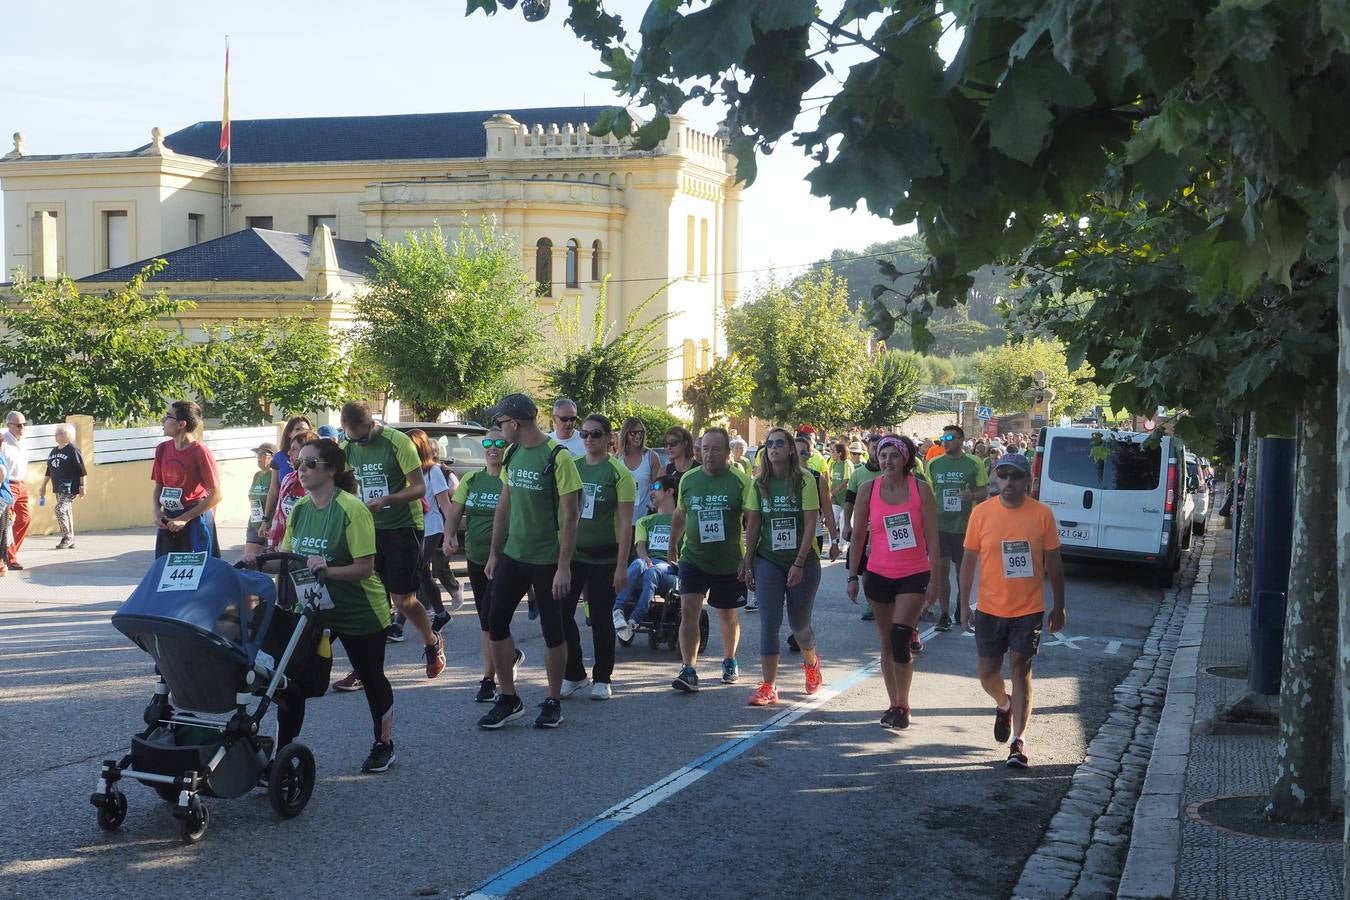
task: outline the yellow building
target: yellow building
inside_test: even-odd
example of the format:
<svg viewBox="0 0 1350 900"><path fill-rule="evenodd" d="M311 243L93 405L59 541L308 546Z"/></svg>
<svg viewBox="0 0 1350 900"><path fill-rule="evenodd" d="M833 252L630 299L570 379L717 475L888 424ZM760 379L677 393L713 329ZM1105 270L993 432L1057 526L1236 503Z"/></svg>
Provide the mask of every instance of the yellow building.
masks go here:
<svg viewBox="0 0 1350 900"><path fill-rule="evenodd" d="M654 151L636 151L629 140L591 137L588 126L606 107L570 107L433 114L233 121L231 166L218 149L219 122L201 122L166 136L154 128L151 143L128 152L28 155L20 134L0 163L5 219L5 271L103 281L121 275L136 262L164 256L171 264L152 284L201 301L196 313L204 322L273 316L311 305L339 328L350 322L350 299L363 280L362 249L378 237L392 240L439 222L452 236L461 221L490 216L521 246L522 262L539 282L541 312L551 313L559 303L579 302L586 322L606 274L610 315L619 319L663 285L671 285L649 308L649 315L677 312L664 329L666 345L678 351L666 369L667 386L644 399L664 405L678 404L683 381L725 350L718 318L738 296L740 190L724 142L673 117L669 135Z"/></svg>

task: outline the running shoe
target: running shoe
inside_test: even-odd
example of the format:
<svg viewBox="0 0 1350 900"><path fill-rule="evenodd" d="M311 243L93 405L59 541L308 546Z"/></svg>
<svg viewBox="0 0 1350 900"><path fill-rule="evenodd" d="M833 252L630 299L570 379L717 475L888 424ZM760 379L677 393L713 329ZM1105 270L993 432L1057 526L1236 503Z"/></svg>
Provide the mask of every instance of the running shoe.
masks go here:
<svg viewBox="0 0 1350 900"><path fill-rule="evenodd" d="M21 571L26 568L15 559L10 559L7 564L9 569L16 571Z"/></svg>
<svg viewBox="0 0 1350 900"><path fill-rule="evenodd" d="M373 745L369 754L361 768L362 773L381 773L387 771L395 760L394 746L392 742L376 741Z"/></svg>
<svg viewBox="0 0 1350 900"><path fill-rule="evenodd" d="M435 633L440 633L445 626L450 622L452 617L448 611L435 612L432 619L432 628Z"/></svg>
<svg viewBox="0 0 1350 900"><path fill-rule="evenodd" d="M562 683L561 692L561 697L566 698L571 696L585 687L589 683L589 679L584 677L579 680L572 680L564 679Z"/></svg>
<svg viewBox="0 0 1350 900"><path fill-rule="evenodd" d="M747 612L757 612L759 607L756 595L754 592L748 592L747 597L747 601L744 610Z"/></svg>
<svg viewBox="0 0 1350 900"><path fill-rule="evenodd" d="M898 707L891 707L883 713L880 719L880 724L885 727L892 728L894 724L893 719Z"/></svg>
<svg viewBox="0 0 1350 900"><path fill-rule="evenodd" d="M483 678L480 682L480 686L474 698L474 702L481 703L490 703L495 701L497 694L495 682L493 678Z"/></svg>
<svg viewBox="0 0 1350 900"><path fill-rule="evenodd" d="M892 712L892 716L891 727L897 729L905 729L909 727L911 713L909 708L902 706L896 706Z"/></svg>
<svg viewBox="0 0 1350 900"><path fill-rule="evenodd" d="M721 679L723 683L729 684L736 683L739 679L739 670L738 661L734 659L724 659L722 662L722 672Z"/></svg>
<svg viewBox="0 0 1350 900"><path fill-rule="evenodd" d="M994 737L996 742L1000 744L1007 742L1011 734L1011 723L1012 715L1011 704L1010 701L1006 710L996 708L994 731Z"/></svg>
<svg viewBox="0 0 1350 900"><path fill-rule="evenodd" d="M625 643L632 641L634 636L634 625L628 621L621 610L615 609L613 613L613 620L617 638L621 641Z"/></svg>
<svg viewBox="0 0 1350 900"><path fill-rule="evenodd" d="M389 625L385 633L386 641L390 643L405 641L405 638L402 625L395 622Z"/></svg>
<svg viewBox="0 0 1350 900"><path fill-rule="evenodd" d="M861 615L861 621L871 621L875 620L875 614L869 603L867 604L864 609Z"/></svg>
<svg viewBox="0 0 1350 900"><path fill-rule="evenodd" d="M435 679L444 671L446 664L443 638L437 633L435 643L425 646L424 651L426 663L427 679Z"/></svg>
<svg viewBox="0 0 1350 900"><path fill-rule="evenodd" d="M74 542L70 542L66 544L65 549L70 550L76 549L76 546Z"/></svg>
<svg viewBox="0 0 1350 900"><path fill-rule="evenodd" d="M778 702L779 698L778 694L774 686L768 683L761 683L756 690L750 697L747 705L759 707L774 705Z"/></svg>
<svg viewBox="0 0 1350 900"><path fill-rule="evenodd" d="M1024 742L1021 738L1013 740L1010 745L1006 763L1007 766L1013 768L1027 768L1029 764Z"/></svg>
<svg viewBox="0 0 1350 900"><path fill-rule="evenodd" d="M952 627L953 621L950 615L943 612L936 626L936 629L941 632L948 632Z"/></svg>
<svg viewBox="0 0 1350 900"><path fill-rule="evenodd" d="M360 691L364 689L364 685L360 677L353 671L343 678L333 684L333 688L338 691L349 692Z"/></svg>
<svg viewBox="0 0 1350 900"><path fill-rule="evenodd" d="M791 652L801 652L801 649L795 637L795 635L790 633L787 639L787 644Z"/></svg>
<svg viewBox="0 0 1350 900"><path fill-rule="evenodd" d="M563 720L560 700L549 698L539 704L540 711L534 723L535 728L557 728Z"/></svg>
<svg viewBox="0 0 1350 900"><path fill-rule="evenodd" d="M805 675L805 691L808 696L817 693L823 682L819 659L817 659L817 663L814 665L803 663L802 668Z"/></svg>
<svg viewBox="0 0 1350 900"><path fill-rule="evenodd" d="M62 537L58 542L54 549L60 550L68 548L71 544L70 540L66 537Z"/></svg>
<svg viewBox="0 0 1350 900"><path fill-rule="evenodd" d="M690 693L699 691L699 679L697 674L692 666L684 665L678 676L672 683L672 688L678 691Z"/></svg>
<svg viewBox="0 0 1350 900"><path fill-rule="evenodd" d="M482 729L491 730L499 729L508 723L523 716L525 712L524 706L518 696L503 696L499 695L492 708L478 720L478 727Z"/></svg>
<svg viewBox="0 0 1350 900"><path fill-rule="evenodd" d="M613 692L610 683L594 682L591 687L590 696L592 700L601 701L611 699Z"/></svg>

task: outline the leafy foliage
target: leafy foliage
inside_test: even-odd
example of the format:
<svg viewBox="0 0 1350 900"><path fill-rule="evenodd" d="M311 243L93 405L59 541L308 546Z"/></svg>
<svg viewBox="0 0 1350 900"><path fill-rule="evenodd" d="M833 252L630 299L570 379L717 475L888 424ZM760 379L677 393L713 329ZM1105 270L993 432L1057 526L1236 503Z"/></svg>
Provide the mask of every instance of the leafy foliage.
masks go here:
<svg viewBox="0 0 1350 900"><path fill-rule="evenodd" d="M156 259L124 285L100 294L83 294L69 277L46 282L19 276L14 285L15 297L5 299L0 319L4 327L0 342L0 372L14 376L18 381L0 396L0 405L20 409L36 421L60 421L70 414L88 414L99 422L119 425L159 417L171 397L200 393L207 387L208 369L200 349L183 341L176 331L163 327L163 323L195 307L193 302L145 292L145 281L164 267L164 261Z"/></svg>
<svg viewBox="0 0 1350 900"><path fill-rule="evenodd" d="M224 426L258 425L273 421L273 406L281 409L281 417L335 408L344 401L348 371L341 342L328 329L325 323L303 315L252 322L240 321L207 327L208 342L201 348L212 371L207 393L206 415L220 419Z"/></svg>
<svg viewBox="0 0 1350 900"><path fill-rule="evenodd" d="M758 296L733 308L726 316L726 329L730 351L746 362L754 383L749 406L754 415L771 422L811 422L830 429L848 424L862 405L867 338L847 302L847 286L843 279L828 272L818 272L782 287L771 281Z"/></svg>
<svg viewBox="0 0 1350 900"><path fill-rule="evenodd" d="M580 302L559 311L556 317L557 328L566 348L562 357L542 369L542 380L545 388L553 397L567 397L575 400L582 415L594 412L608 413L631 401L644 388L664 385L663 367L677 353L664 342L663 326L679 313L669 312L644 319L647 308L660 293L654 293L631 311L621 325L607 318L607 278L601 285L588 333L582 336L580 325Z"/></svg>
<svg viewBox="0 0 1350 900"><path fill-rule="evenodd" d="M1055 392L1052 414L1076 416L1082 409L1096 404L1097 388L1092 383L1093 371L1087 366L1070 373L1062 344L1052 340L1034 339L1023 343L1007 345L984 352L977 357L976 367L980 400L1000 412L1016 412L1029 410L1032 401L1029 394L1033 384L1033 372L1040 370L1045 374L1045 385Z"/></svg>
<svg viewBox="0 0 1350 900"><path fill-rule="evenodd" d="M708 369L687 382L683 392L684 401L693 412L693 432L700 433L710 424L722 421L729 416L742 414L749 405L754 384L746 365L735 356L720 358Z"/></svg>
<svg viewBox="0 0 1350 900"><path fill-rule="evenodd" d="M521 266L519 247L485 219L475 228L464 221L453 244L448 243L440 227L408 234L401 243L381 242L367 289L356 300L356 339L386 374L395 394L412 405L419 417L434 419L443 409L482 406L497 399L490 394L499 374L530 363L539 342L538 322L529 279Z"/></svg>
<svg viewBox="0 0 1350 900"><path fill-rule="evenodd" d="M617 428L626 417L635 416L643 422L647 432L647 442L649 446L659 446L661 436L671 427L679 425L687 427L690 423L665 409L638 403L625 403L618 406L610 414Z"/></svg>
<svg viewBox="0 0 1350 900"><path fill-rule="evenodd" d="M912 414L921 392L921 365L916 354L895 351L877 353L866 368L863 404L854 416L854 422L865 427L892 426L905 420Z"/></svg>

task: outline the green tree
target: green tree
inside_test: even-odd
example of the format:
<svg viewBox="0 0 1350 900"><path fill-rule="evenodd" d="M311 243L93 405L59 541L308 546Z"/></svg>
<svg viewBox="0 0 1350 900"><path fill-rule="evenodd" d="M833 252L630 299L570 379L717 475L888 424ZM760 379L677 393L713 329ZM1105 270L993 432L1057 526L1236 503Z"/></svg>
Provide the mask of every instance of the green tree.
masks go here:
<svg viewBox="0 0 1350 900"><path fill-rule="evenodd" d="M630 415L642 421L647 433L647 442L649 446L660 446L661 438L670 427L677 426L688 427L690 423L666 409L649 405L629 402L616 408L611 416L615 422L616 428Z"/></svg>
<svg viewBox="0 0 1350 900"><path fill-rule="evenodd" d="M905 420L912 414L921 391L921 365L916 354L899 351L876 353L865 370L864 402L854 416L854 422L865 427L892 426Z"/></svg>
<svg viewBox="0 0 1350 900"><path fill-rule="evenodd" d="M411 232L400 243L380 242L367 288L356 297L356 341L374 358L387 377L394 394L411 405L419 418L434 420L445 408L461 409L493 402L490 392L500 373L532 363L540 332L530 282L520 264L519 246L485 219L475 228L464 221L454 242L449 244L440 228Z"/></svg>
<svg viewBox="0 0 1350 900"><path fill-rule="evenodd" d="M1039 369L1044 375L1046 386L1055 392L1052 413L1075 416L1084 409L1095 404L1099 390L1092 382L1092 369L1085 366L1074 372L1069 371L1063 346L1057 341L1034 339L1023 343L1006 345L986 351L977 357L976 367L979 395L982 402L1000 412L1026 411L1032 404L1033 373Z"/></svg>
<svg viewBox="0 0 1350 900"><path fill-rule="evenodd" d="M273 407L280 408L282 417L335 408L344 401L348 369L342 344L324 323L302 315L251 322L243 320L207 327L208 342L202 347L212 375L206 391L208 415L228 426L257 425L273 421Z"/></svg>
<svg viewBox="0 0 1350 900"><path fill-rule="evenodd" d="M708 369L687 382L683 392L684 401L693 412L693 432L700 433L710 424L723 421L729 416L738 415L744 412L749 405L754 383L746 365L735 356L720 358Z"/></svg>
<svg viewBox="0 0 1350 900"><path fill-rule="evenodd" d="M766 421L788 423L809 422L832 429L849 423L862 406L866 336L848 305L846 281L828 272L818 272L784 287L770 281L758 296L733 308L725 317L729 350L747 364L754 383L749 410Z"/></svg>
<svg viewBox="0 0 1350 900"><path fill-rule="evenodd" d="M663 326L679 313L672 312L646 317L647 309L660 292L652 294L628 314L622 324L607 317L607 278L602 284L588 330L583 334L580 323L581 301L562 307L556 315L556 326L564 345L564 354L557 362L544 367L541 374L544 387L553 396L574 399L582 415L594 412L610 413L631 402L642 389L665 385L664 367L677 351L665 344Z"/></svg>
<svg viewBox="0 0 1350 900"><path fill-rule="evenodd" d="M126 284L99 294L83 294L70 278L42 282L20 274L0 310L0 371L17 379L0 399L5 408L19 408L35 421L61 421L69 414L88 414L101 423L122 424L160 417L169 398L200 393L206 386L207 369L202 352L169 326L174 318L195 307L194 302L145 291L145 281L164 267L164 260L154 260Z"/></svg>

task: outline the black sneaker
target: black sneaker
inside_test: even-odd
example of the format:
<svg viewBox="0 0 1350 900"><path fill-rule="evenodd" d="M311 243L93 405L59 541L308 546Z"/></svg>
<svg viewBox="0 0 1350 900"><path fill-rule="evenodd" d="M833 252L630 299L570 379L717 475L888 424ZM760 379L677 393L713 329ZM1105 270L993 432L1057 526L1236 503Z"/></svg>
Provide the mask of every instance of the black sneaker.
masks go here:
<svg viewBox="0 0 1350 900"><path fill-rule="evenodd" d="M480 682L480 686L474 698L474 702L481 703L490 703L494 702L497 696L497 692L495 682L493 678L483 678Z"/></svg>
<svg viewBox="0 0 1350 900"><path fill-rule="evenodd" d="M1027 768L1029 764L1025 749L1024 741L1020 738L1012 741L1010 745L1006 763L1007 767L1018 768Z"/></svg>
<svg viewBox="0 0 1350 900"><path fill-rule="evenodd" d="M525 712L524 706L518 696L503 696L499 695L491 710L479 719L478 724L479 728L490 730L499 729L509 722L522 717Z"/></svg>
<svg viewBox="0 0 1350 900"><path fill-rule="evenodd" d="M549 698L540 704L540 711L533 725L537 728L557 728L563 721L560 700Z"/></svg>
<svg viewBox="0 0 1350 900"><path fill-rule="evenodd" d="M936 629L941 632L948 632L952 627L953 621L949 614L943 613L936 626Z"/></svg>
<svg viewBox="0 0 1350 900"><path fill-rule="evenodd" d="M391 623L387 628L385 632L386 642L392 643L395 642L401 642L405 639L402 626L397 623Z"/></svg>
<svg viewBox="0 0 1350 900"><path fill-rule="evenodd" d="M917 654L925 652L925 647L921 639L917 635L917 634L911 639L910 644L911 654Z"/></svg>
<svg viewBox="0 0 1350 900"><path fill-rule="evenodd" d="M1007 710L996 709L994 729L994 737L996 742L1000 744L1007 742L1011 734L1011 724L1012 714L1011 705L1010 701Z"/></svg>
<svg viewBox="0 0 1350 900"><path fill-rule="evenodd" d="M892 718L891 727L897 729L905 729L909 727L910 723L910 710L905 707L895 707L892 713Z"/></svg>
<svg viewBox="0 0 1350 900"><path fill-rule="evenodd" d="M892 707L883 713L880 719L880 724L884 727L893 727L894 723L893 718L896 711L896 707Z"/></svg>
<svg viewBox="0 0 1350 900"><path fill-rule="evenodd" d="M875 621L875 614L870 604L866 606L861 615L861 621Z"/></svg>
<svg viewBox="0 0 1350 900"><path fill-rule="evenodd" d="M450 621L452 617L448 612L442 611L434 613L431 624L434 632L439 633Z"/></svg>
<svg viewBox="0 0 1350 900"><path fill-rule="evenodd" d="M789 634L787 641L787 645L792 652L801 652L801 649L796 639L794 634Z"/></svg>
<svg viewBox="0 0 1350 900"><path fill-rule="evenodd" d="M375 741L369 754L361 768L362 773L381 773L387 771L395 759L394 746L392 742Z"/></svg>
<svg viewBox="0 0 1350 900"><path fill-rule="evenodd" d="M699 691L699 679L693 667L687 665L682 667L681 671L677 677L672 683L672 688L678 691L690 693Z"/></svg>

